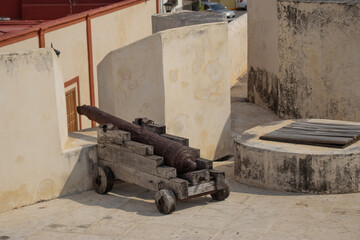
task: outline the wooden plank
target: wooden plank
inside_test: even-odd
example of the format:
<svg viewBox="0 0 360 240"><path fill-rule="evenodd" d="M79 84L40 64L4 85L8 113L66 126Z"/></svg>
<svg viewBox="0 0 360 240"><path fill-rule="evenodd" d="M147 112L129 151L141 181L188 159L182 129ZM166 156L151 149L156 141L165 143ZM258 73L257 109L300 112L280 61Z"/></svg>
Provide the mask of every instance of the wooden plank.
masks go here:
<svg viewBox="0 0 360 240"><path fill-rule="evenodd" d="M118 179L122 180L126 182L135 184L139 186L153 191L157 191L159 188L158 189L159 180L157 176L129 167L125 166L121 164L113 164L112 162L111 166L110 166L115 175L115 178Z"/></svg>
<svg viewBox="0 0 360 240"><path fill-rule="evenodd" d="M195 185L199 184L203 182L207 182L210 181L210 174L208 169L201 169L203 170L199 170L190 172L183 174L180 176L179 177L188 181L189 181L191 185Z"/></svg>
<svg viewBox="0 0 360 240"><path fill-rule="evenodd" d="M156 162L157 164L157 166L162 166L164 165L164 161L163 157L155 155L147 156L148 157L143 157L139 155L134 155L137 156L139 158L145 159L149 159Z"/></svg>
<svg viewBox="0 0 360 240"><path fill-rule="evenodd" d="M215 179L216 190L219 190L224 189L228 186L227 185L225 181L225 172L216 170L215 171L214 169L209 171L211 176Z"/></svg>
<svg viewBox="0 0 360 240"><path fill-rule="evenodd" d="M302 144L330 147L343 148L360 139L360 125L348 124L350 125L344 124L318 123L308 122L294 122L275 131L260 137L260 139L265 140L282 142Z"/></svg>
<svg viewBox="0 0 360 240"><path fill-rule="evenodd" d="M277 141L293 143L301 143L316 144L320 144L335 145L333 146L340 145L345 145L349 143L351 141L347 138L335 137L313 136L300 135L281 133L277 133L276 131L271 133L270 133L260 137L260 139L265 140Z"/></svg>
<svg viewBox="0 0 360 240"><path fill-rule="evenodd" d="M331 128L338 129L354 129L356 130L360 129L360 125L352 124L338 124L324 123L306 122L295 122L288 125L292 126L296 126L313 127Z"/></svg>
<svg viewBox="0 0 360 240"><path fill-rule="evenodd" d="M175 168L167 166L164 165L164 166L157 167L156 171L157 170L156 174L159 178L160 177L168 179L175 178L177 177L177 172Z"/></svg>
<svg viewBox="0 0 360 240"><path fill-rule="evenodd" d="M201 158L197 158L196 161L197 166L197 170L204 169L213 169L213 162L210 160L205 159Z"/></svg>
<svg viewBox="0 0 360 240"><path fill-rule="evenodd" d="M296 130L284 128L282 129L274 132L279 133L293 134L304 135L308 135L323 136L336 137L353 138L357 136L358 134L351 133L347 132L331 132L327 131L309 130Z"/></svg>
<svg viewBox="0 0 360 240"><path fill-rule="evenodd" d="M103 144L98 144L98 158L104 159L115 164L119 164L153 174L157 174L157 167L162 166L164 162L162 157L154 155L148 156L144 156L131 152L126 149L122 147L117 145Z"/></svg>
<svg viewBox="0 0 360 240"><path fill-rule="evenodd" d="M200 158L200 149L194 148L189 147L191 148L191 149L195 151L196 157L196 158Z"/></svg>
<svg viewBox="0 0 360 240"><path fill-rule="evenodd" d="M149 130L149 131L160 135L161 134L165 134L166 132L166 126L161 124L147 124L143 126L145 127L145 128Z"/></svg>
<svg viewBox="0 0 360 240"><path fill-rule="evenodd" d="M125 141L130 141L131 139L131 134L128 132L122 131L116 128L111 124L102 124L98 127L97 134L97 139L98 143L106 144L104 143L112 144L116 144L123 145Z"/></svg>
<svg viewBox="0 0 360 240"><path fill-rule="evenodd" d="M153 155L154 154L154 150L153 146L148 145L133 141L127 141L124 143L124 147L129 150L133 152L134 153L145 156Z"/></svg>
<svg viewBox="0 0 360 240"><path fill-rule="evenodd" d="M112 170L116 178L129 183L135 184L139 186L153 191L157 191L161 189L169 189L173 191L178 199L186 199L188 196L188 182L185 180L177 178L168 179L164 178L129 167L125 166L121 164L115 164L99 158L99 166L109 166Z"/></svg>
<svg viewBox="0 0 360 240"><path fill-rule="evenodd" d="M328 124L310 123L295 122L288 125L287 126L301 127L308 128L306 127L312 128L316 128L331 129L348 130L358 130L360 129L360 125L350 125L352 124L346 125Z"/></svg>
<svg viewBox="0 0 360 240"><path fill-rule="evenodd" d="M165 179L161 178L159 185L159 188L164 189L169 189L173 190L175 194L178 199L184 199L188 198L188 182L185 180L179 178Z"/></svg>
<svg viewBox="0 0 360 240"><path fill-rule="evenodd" d="M194 186L190 186L188 189L188 195L189 197L202 194L205 193L215 191L216 189L215 181L211 181L209 182L198 184Z"/></svg>
<svg viewBox="0 0 360 240"><path fill-rule="evenodd" d="M298 131L296 130L303 131L322 131L332 133L349 133L360 134L360 130L355 130L333 129L334 128L328 129L314 127L310 127L294 126L286 126L278 130L275 131L280 131L284 129L291 130L293 130Z"/></svg>
<svg viewBox="0 0 360 240"><path fill-rule="evenodd" d="M174 141L175 141L185 146L189 146L189 139L173 135L167 134L161 134L161 136L171 140Z"/></svg>

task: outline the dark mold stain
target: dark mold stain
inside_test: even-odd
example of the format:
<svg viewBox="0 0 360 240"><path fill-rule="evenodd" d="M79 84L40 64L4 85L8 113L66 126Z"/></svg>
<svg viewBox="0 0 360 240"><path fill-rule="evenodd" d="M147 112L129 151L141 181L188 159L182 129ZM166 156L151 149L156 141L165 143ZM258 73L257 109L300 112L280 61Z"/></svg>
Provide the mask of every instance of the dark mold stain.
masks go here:
<svg viewBox="0 0 360 240"><path fill-rule="evenodd" d="M358 166L355 170L355 183L354 181L355 187L354 185L355 189L359 189L359 181L360 173L360 169Z"/></svg>
<svg viewBox="0 0 360 240"><path fill-rule="evenodd" d="M260 97L262 102L269 108L276 113L278 112L278 86L279 80L276 75L270 73L265 70L257 68L255 69L251 66L248 76L248 98L250 102L255 103L258 101L255 97L255 93Z"/></svg>
<svg viewBox="0 0 360 240"><path fill-rule="evenodd" d="M299 181L298 190L310 191L314 189L314 184L313 179L314 171L312 167L312 157L309 155L304 158L300 158L299 161Z"/></svg>
<svg viewBox="0 0 360 240"><path fill-rule="evenodd" d="M251 162L249 158L247 157L243 157L242 161L242 165L243 164L245 168L249 168L251 164Z"/></svg>
<svg viewBox="0 0 360 240"><path fill-rule="evenodd" d="M327 161L324 160L321 164L321 168L319 168L318 172L321 182L319 187L319 191L324 192L325 192L329 189L331 189L331 186L329 181L327 181L327 175L330 174L326 171L328 171L329 160L330 161L332 160L330 159Z"/></svg>
<svg viewBox="0 0 360 240"><path fill-rule="evenodd" d="M294 77L294 71L291 66L289 70L289 68L285 69L284 83L283 81L279 85L279 92L280 92L279 96L281 103L279 107L279 116L282 117L286 117L290 116L292 118L300 118L302 117L299 110L296 105L297 93L297 87L299 84L298 80Z"/></svg>
<svg viewBox="0 0 360 240"><path fill-rule="evenodd" d="M283 160L283 164L277 168L278 175L282 175L286 177L285 178L279 176L278 179L285 179L285 181L280 183L279 181L278 183L279 185L283 185L284 183L294 189L296 188L296 178L295 178L297 171L297 164L296 157L294 156L292 157L286 158Z"/></svg>
<svg viewBox="0 0 360 240"><path fill-rule="evenodd" d="M284 36L280 35L278 40L279 54L280 59L283 59L283 53L292 52L295 57L291 60L287 62L280 60L280 74L281 78L279 83L278 112L278 116L282 118L307 118L311 117L318 118L328 118L332 119L338 116L350 116L342 106L346 106L350 104L344 99L339 100L330 98L324 107L326 108L324 113L320 113L315 109L311 111L307 110L301 99L309 99L315 94L312 88L312 84L313 79L309 79L305 73L306 69L303 69L304 61L308 56L305 54L303 46L311 44L315 45L319 45L319 53L330 51L330 49L325 49L329 35L329 31L333 29L344 35L348 35L352 27L357 25L360 14L360 4L352 2L345 3L329 1L278 1L277 10L278 10L279 30ZM331 69L320 70L320 78L323 83L323 91L327 91L330 96L333 90L331 85L328 84L332 77L325 72L331 72ZM306 4L315 4L315 2L320 4L310 10L299 10ZM306 44L302 44L303 39L308 39ZM332 5L327 8L320 5ZM315 40L310 39L316 34ZM319 61L322 61L321 56Z"/></svg>
<svg viewBox="0 0 360 240"><path fill-rule="evenodd" d="M264 182L264 167L262 162L252 161L251 160L251 159L247 157L244 157L240 160L242 160L238 167L239 168L235 171L240 173L239 175L244 178L247 179L257 180L261 182Z"/></svg>
<svg viewBox="0 0 360 240"><path fill-rule="evenodd" d="M297 34L301 34L304 29L303 28L303 24L308 21L307 20L306 14L299 10L298 7L298 3L295 3L291 4L285 4L287 5L278 4L278 12L279 14L278 16L279 20L282 16L283 13L284 17L287 21L287 28L292 29L293 34L295 35Z"/></svg>

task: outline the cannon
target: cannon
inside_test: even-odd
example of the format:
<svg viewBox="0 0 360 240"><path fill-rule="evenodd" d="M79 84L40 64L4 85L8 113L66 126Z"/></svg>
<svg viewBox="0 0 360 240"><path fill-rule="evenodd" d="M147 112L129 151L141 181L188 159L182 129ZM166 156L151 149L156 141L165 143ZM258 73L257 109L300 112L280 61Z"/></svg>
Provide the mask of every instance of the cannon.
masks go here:
<svg viewBox="0 0 360 240"><path fill-rule="evenodd" d="M154 196L156 205L159 211L164 214L171 214L176 208L176 201L202 196L210 194L213 199L220 201L224 200L230 195L229 186L225 178L225 172L214 170L212 161L204 159L200 157L200 150L189 147L189 140L178 136L167 134L165 125L158 125L149 120L142 118L136 119L133 123L113 121L106 123L109 119L101 120L97 117L91 116L90 119L102 123L98 126L97 133L97 145L98 163L93 174L93 182L96 193L105 194L111 191L115 180L117 179L137 185L155 192ZM132 136L146 132L148 137L161 138L161 141L189 153L182 155L171 154L163 156L159 155L165 151L158 150L152 145L153 141L151 140L142 141L142 138ZM175 164L180 159L187 159L193 163L184 169L184 164ZM103 116L103 112L95 111ZM170 156L170 161L165 159ZM77 111L84 113L81 109Z"/></svg>

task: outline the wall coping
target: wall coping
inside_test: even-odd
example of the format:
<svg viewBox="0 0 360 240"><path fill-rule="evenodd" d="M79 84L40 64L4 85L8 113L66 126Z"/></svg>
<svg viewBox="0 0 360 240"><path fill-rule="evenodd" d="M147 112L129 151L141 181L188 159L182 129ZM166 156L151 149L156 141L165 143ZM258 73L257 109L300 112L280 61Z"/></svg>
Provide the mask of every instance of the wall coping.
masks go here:
<svg viewBox="0 0 360 240"><path fill-rule="evenodd" d="M55 20L51 20L44 23L39 24L26 29L4 35L0 37L0 47L1 47L17 42L34 37L38 35L40 36L47 32L49 32L72 25L81 22L85 21L88 19L94 18L114 12L135 5L148 1L149 0L124 0L124 1L112 4L102 7L96 9L92 9L87 11L60 18Z"/></svg>

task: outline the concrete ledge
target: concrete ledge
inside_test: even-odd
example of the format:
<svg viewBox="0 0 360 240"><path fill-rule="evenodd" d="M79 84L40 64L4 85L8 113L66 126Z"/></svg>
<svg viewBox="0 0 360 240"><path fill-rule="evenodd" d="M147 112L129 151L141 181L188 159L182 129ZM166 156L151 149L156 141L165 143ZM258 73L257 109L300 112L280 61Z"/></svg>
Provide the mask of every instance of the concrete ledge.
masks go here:
<svg viewBox="0 0 360 240"><path fill-rule="evenodd" d="M293 120L287 120L274 122L256 127L249 130L240 135L235 138L235 179L241 183L273 189L297 192L330 193L348 193L360 191L360 142L357 142L344 149L339 149L268 141L260 140L259 137L294 122ZM319 122L327 122L345 124L350 122L326 120L318 120L314 119L308 121Z"/></svg>
<svg viewBox="0 0 360 240"><path fill-rule="evenodd" d="M97 127L93 127L95 128L91 128L69 133L68 139L66 143L65 148L60 157L61 161L66 166L66 169L62 169L62 173L66 178L65 182L61 183L62 187L60 192L57 196L65 196L71 194L85 191L93 189L92 176L95 167L98 161L97 156Z"/></svg>

